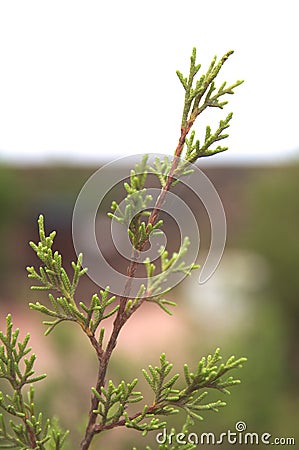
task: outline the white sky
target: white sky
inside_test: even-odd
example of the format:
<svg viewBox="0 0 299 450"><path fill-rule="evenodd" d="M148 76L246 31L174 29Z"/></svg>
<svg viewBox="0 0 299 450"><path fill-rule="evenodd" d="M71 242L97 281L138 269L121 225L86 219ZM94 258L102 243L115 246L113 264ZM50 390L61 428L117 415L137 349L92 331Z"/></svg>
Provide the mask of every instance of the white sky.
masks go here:
<svg viewBox="0 0 299 450"><path fill-rule="evenodd" d="M104 1L29 1L0 1L0 159L40 161L47 159L89 163L113 156L147 152L172 153L178 137L183 97L183 90L175 74L176 69L186 72L192 47L197 46L199 59L205 69L214 53L220 56L231 48L236 52L224 66L222 78L232 82L243 77L247 82L239 87L222 114L235 111L228 142L230 151L217 156L218 162L238 159L269 162L299 153L298 120L299 91L298 22L298 1L253 0L246 2L236 0L192 1L161 0L141 1L134 0ZM199 133L212 120L207 114L197 126ZM218 111L212 110L218 121L220 117Z"/></svg>

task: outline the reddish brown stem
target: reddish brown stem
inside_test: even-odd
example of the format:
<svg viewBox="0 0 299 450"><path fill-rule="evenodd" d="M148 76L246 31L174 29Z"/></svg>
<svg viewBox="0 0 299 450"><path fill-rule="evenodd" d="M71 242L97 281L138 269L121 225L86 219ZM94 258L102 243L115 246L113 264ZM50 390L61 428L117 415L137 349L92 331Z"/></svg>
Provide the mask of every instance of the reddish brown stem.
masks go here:
<svg viewBox="0 0 299 450"><path fill-rule="evenodd" d="M173 179L174 173L178 166L179 162L184 146L186 138L195 120L191 120L187 122L186 127L181 127L181 133L177 147L175 151L175 155L166 182L161 191L159 195L154 208L148 220L147 229L148 229L149 224L154 225L157 220L160 210L164 203L165 197L171 186Z"/></svg>
<svg viewBox="0 0 299 450"><path fill-rule="evenodd" d="M99 368L96 389L99 393L104 384L107 370L110 358L116 345L119 334L122 328L131 315L125 312L126 305L130 292L133 279L137 270L139 252L146 246L147 242L145 240L138 250L132 249L132 258L127 270L128 277L123 294L120 298L120 306L113 324L113 329L111 334L105 351L98 348L99 346L95 338L91 341L97 353L99 361ZM193 124L194 119L187 121L186 127L181 127L181 133L169 173L165 184L162 189L146 225L148 230L149 224L154 225L158 218L160 210L164 203L166 195L170 188L173 181L173 177L178 165L184 146L186 138ZM103 427L96 425L97 414L93 412L98 408L99 401L94 394L91 400L91 406L89 414L89 418L84 439L81 443L81 450L88 450L91 442L95 434L99 433L105 429L113 428L115 426L121 426L125 424L125 420L121 420L115 424L107 425ZM134 308L134 312L137 310L146 298L142 298ZM139 413L132 418L138 417Z"/></svg>

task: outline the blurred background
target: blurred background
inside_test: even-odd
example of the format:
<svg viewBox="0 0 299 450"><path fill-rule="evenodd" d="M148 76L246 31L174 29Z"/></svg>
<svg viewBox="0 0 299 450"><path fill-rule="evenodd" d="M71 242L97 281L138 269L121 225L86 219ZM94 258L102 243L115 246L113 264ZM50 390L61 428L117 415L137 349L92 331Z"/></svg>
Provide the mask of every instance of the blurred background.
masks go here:
<svg viewBox="0 0 299 450"><path fill-rule="evenodd" d="M224 255L217 271L207 283L200 286L195 273L167 296L178 303L171 318L154 305L145 305L122 332L118 348L113 358L109 376L118 381L123 377L128 380L140 373L140 369L149 363L157 363L161 352L166 351L167 356L180 370L185 361L194 366L200 357L220 346L225 357L246 355L248 362L238 374L243 384L233 389L226 408L218 413L204 413L205 420L196 427L197 432L232 430L237 420L245 420L250 431L268 432L276 436L293 436L297 428L299 358L297 348L299 319L297 261L299 245L296 235L299 217L297 195L299 187L299 165L294 163L274 166L217 166L204 170L214 184L222 199L228 222L228 240ZM36 219L41 212L45 215L47 232L57 230L55 248L63 253L65 268L70 269L70 261L76 258L72 245L71 228L72 208L82 184L94 171L94 167L81 169L62 166L23 168L2 164L0 198L1 214L1 325L9 311L13 314L14 324L32 335L32 346L38 357L37 370L48 374L48 379L37 388L42 407L52 414L58 414L64 426L72 428L74 442L78 441L89 399L89 389L95 382L96 361L87 341L73 325L66 324L47 337L43 336L42 316L28 309L28 301L47 301L45 294L30 291L25 269L26 265L39 265L28 243L30 239L37 241ZM197 208L203 242L197 262L204 262L209 236L208 220L203 208ZM122 434L111 432L116 441L102 448L127 448L139 442L137 433ZM77 299L87 299L100 288L86 277L81 282ZM170 242L170 251L178 249L179 242L172 238L176 227L166 223L165 229ZM122 266L111 246L110 260L114 267ZM108 319L107 326L111 330L111 323ZM139 445L144 446L144 438Z"/></svg>
<svg viewBox="0 0 299 450"><path fill-rule="evenodd" d="M140 388L146 390L140 370L149 363L157 364L162 351L180 369L186 361L193 368L199 359L219 346L225 356L246 356L248 361L242 370L234 374L243 380L229 398L217 395L229 405L218 413L206 412L203 421L194 428L197 433L234 431L236 422L245 421L248 431L298 439L299 316L298 237L299 214L298 195L299 187L298 90L295 84L299 74L298 60L293 57L298 51L295 2L251 2L241 10L237 1L215 1L212 6L193 1L186 2L183 20L180 2L112 2L104 6L96 2L51 2L51 6L38 1L0 3L0 100L0 325L4 324L6 315L12 312L14 325L31 334L33 351L37 354L37 372L47 372L48 378L37 387L40 406L48 415L59 415L61 425L72 430L70 448L77 448L83 432L90 398L90 387L95 384L96 361L87 341L73 325L67 323L46 338L40 314L29 311L29 301L46 301L46 295L31 291L25 268L38 263L28 244L29 240L37 241L37 219L40 212L45 215L47 232L57 230L55 246L63 255L66 269L75 258L71 233L72 210L81 188L93 172L113 158L147 152L171 153L178 138L183 94L175 76L176 68L186 73L191 49L196 44L204 70L215 52L220 56L232 47L237 51L223 69L222 77L228 81L244 78L247 82L238 89L226 109L234 111L227 152L199 163L221 196L228 223L227 247L219 267L208 283L200 286L195 273L177 287L169 297L179 303L171 318L153 305L144 305L123 331L108 376L117 382L123 378L129 381L140 373ZM92 448L120 449L156 447L154 434L141 438L135 431L115 430L95 442ZM197 263L203 264L209 242L209 222L204 208L195 202L192 207L201 229L202 243ZM78 299L87 299L100 288L86 277L79 286ZM204 133L206 124L216 125L226 112L211 111L197 126L198 134ZM170 219L165 225L171 251L177 248L175 227ZM120 263L113 247L107 246L108 255L115 267ZM101 211L104 217L113 198L108 195ZM125 166L119 176L126 176L130 168ZM187 194L181 193L186 202L192 202ZM172 420L171 425L180 426L180 421Z"/></svg>

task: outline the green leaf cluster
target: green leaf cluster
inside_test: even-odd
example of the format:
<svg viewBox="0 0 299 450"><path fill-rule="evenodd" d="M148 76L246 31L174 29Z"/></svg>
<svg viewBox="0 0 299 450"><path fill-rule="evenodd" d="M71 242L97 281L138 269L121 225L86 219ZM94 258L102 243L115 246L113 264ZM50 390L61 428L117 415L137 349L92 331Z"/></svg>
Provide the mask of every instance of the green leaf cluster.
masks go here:
<svg viewBox="0 0 299 450"><path fill-rule="evenodd" d="M125 205L124 210L122 210L119 204L115 201L112 202L111 208L113 213L108 212L108 216L119 223L125 225L126 227L133 246L137 250L141 250L145 242L149 239L149 235L159 230L163 223L162 219L153 225L147 223L147 220L150 215L148 208L152 201L152 196L147 194L147 190L145 186L149 168L148 163L148 155L144 155L140 164L136 163L135 168L131 170L129 182L124 182L124 187L127 193L127 195L124 201Z"/></svg>
<svg viewBox="0 0 299 450"><path fill-rule="evenodd" d="M219 73L223 65L233 52L229 50L217 63L217 57L215 56L210 64L206 73L196 80L196 77L202 65L196 63L196 50L194 47L192 53L190 60L190 68L188 77L184 77L180 71L177 71L177 75L185 91L184 107L181 124L182 128L191 128L196 118L208 108L213 107L222 109L229 101L223 100L222 96L234 94L234 89L238 86L243 83L243 80L238 80L234 83L228 86L225 81L217 90L215 83L215 79ZM210 149L213 143L226 138L229 134L221 134L225 129L229 127L229 123L232 117L232 113L229 113L225 120L220 121L218 129L212 134L211 128L207 125L204 145L201 146L199 139L194 142L195 132L193 129L190 139L186 141L186 150L185 159L189 162L193 163L200 157L210 156L218 153L227 150L227 147L218 146L214 149Z"/></svg>
<svg viewBox="0 0 299 450"><path fill-rule="evenodd" d="M47 450L51 448L58 450L62 448L64 442L68 432L62 433L57 425L49 419L43 420L43 414L36 411L35 400L34 396L35 392L33 384L45 378L45 374L35 376L34 365L36 358L34 354L29 355L32 349L28 346L30 335L26 335L23 341L19 341L19 329L14 330L10 314L6 319L6 334L0 331L0 340L2 344L0 348L0 379L6 379L11 389L11 393L5 394L0 390L0 409L4 412L0 414L0 448L17 448L23 450L31 449L42 450ZM27 392L24 393L24 388L29 385ZM9 416L14 418L9 420Z"/></svg>
<svg viewBox="0 0 299 450"><path fill-rule="evenodd" d="M29 278L36 279L40 282L40 285L32 286L31 289L36 290L57 290L62 293L69 303L74 303L74 293L77 287L80 277L86 273L87 269L81 268L82 258L82 253L78 257L77 263L72 262L73 272L73 277L71 282L68 275L62 264L62 257L57 250L53 253L52 247L56 233L55 231L51 232L49 236L46 236L44 226L44 218L41 214L38 220L40 242L37 244L31 241L30 245L33 249L43 264L38 273L33 266L27 268Z"/></svg>
<svg viewBox="0 0 299 450"><path fill-rule="evenodd" d="M218 390L224 393L229 393L228 388L240 383L240 380L236 379L232 376L226 378L222 378L234 368L240 368L247 358L242 358L236 359L232 356L224 363L219 364L222 358L220 355L220 349L218 348L213 355L201 359L195 372L190 372L187 364L184 365L184 371L185 385L183 388L175 386L180 375L178 374L168 377L173 367L166 359L165 354L162 354L160 358L160 367L155 367L149 366L149 371L143 370L143 374L155 393L154 403L157 407L157 413L162 414L176 414L181 408L185 411L189 417L190 424L195 419L202 420L202 416L198 412L205 410L211 410L217 412L218 408L227 405L223 401L219 400L215 402L202 403L208 393L205 389L213 389Z"/></svg>
<svg viewBox="0 0 299 450"><path fill-rule="evenodd" d="M166 156L162 159L158 157L154 158L153 166L150 167L151 172L156 175L159 180L162 187L163 188L166 186L172 163L172 159ZM176 169L173 176L173 180L171 184L172 187L179 183L181 177L186 176L193 173L193 169L188 165L186 165L186 161L180 160Z"/></svg>
<svg viewBox="0 0 299 450"><path fill-rule="evenodd" d="M195 133L194 129L190 135L190 139L186 138L186 154L185 159L190 163L194 163L198 158L203 157L207 157L215 154L221 152L225 151L229 148L227 147L218 146L214 149L210 149L211 145L216 142L224 139L229 136L227 133L223 134L223 131L229 127L229 123L232 118L232 113L230 112L224 120L220 120L218 129L213 133L211 131L211 127L207 125L206 130L204 143L201 147L199 139L194 142Z"/></svg>
<svg viewBox="0 0 299 450"><path fill-rule="evenodd" d="M7 379L14 389L21 389L25 384L29 384L43 379L47 375L42 375L34 377L33 378L34 372L33 366L37 356L33 354L28 358L25 357L30 353L31 349L28 345L30 337L29 333L26 335L23 342L18 342L19 329L12 331L13 325L11 319L11 315L8 315L6 320L7 324L7 330L6 335L0 330L0 339L2 343L0 350L0 377ZM22 371L20 364L22 360L24 363L24 367Z"/></svg>
<svg viewBox="0 0 299 450"><path fill-rule="evenodd" d="M131 314L139 304L140 301L144 300L148 302L156 303L164 311L171 316L172 314L171 310L166 306L176 306L176 303L170 300L165 298L166 294L171 291L171 288L162 287L167 281L171 274L178 273L182 273L186 275L190 275L192 270L199 268L200 266L194 263L187 265L182 258L187 253L190 242L189 238L185 237L179 251L173 253L171 258L168 258L168 251L163 246L159 249L161 268L161 272L158 274L155 273L156 269L156 265L147 258L143 261L146 271L147 282L146 286L142 283L136 297L127 301L126 308L126 313Z"/></svg>
<svg viewBox="0 0 299 450"><path fill-rule="evenodd" d="M116 296L109 296L109 286L104 290L100 290L99 294L94 294L88 306L82 300L77 307L74 296L79 282L80 277L86 273L87 269L82 267L82 254L80 254L76 263L72 261L73 276L71 283L65 270L62 266L62 257L56 250L53 254L52 247L56 233L52 232L49 236L46 236L44 226L44 218L41 214L38 220L40 242L37 244L30 242L30 244L43 264L39 269L39 275L34 267L26 267L29 273L28 277L36 279L42 284L38 286L31 287L36 290L49 290L61 292L62 296L56 297L50 292L48 295L52 308L44 305L39 302L29 304L30 308L38 311L55 319L54 320L42 322L48 326L45 335L49 334L57 325L64 321L71 321L79 324L87 334L94 335L101 321L116 313L119 307L118 305L109 310L110 305L116 300Z"/></svg>
<svg viewBox="0 0 299 450"><path fill-rule="evenodd" d="M171 312L166 305L171 305L175 306L175 303L164 298L164 295L172 289L163 289L163 285L167 280L171 274L178 273L183 273L186 275L190 275L192 270L199 268L199 265L193 263L188 265L184 262L183 257L187 252L190 244L190 239L186 236L178 252L174 252L170 258L167 250L162 246L159 251L160 255L161 271L158 275L155 275L156 265L147 258L144 262L147 274L147 285L145 290L147 295L147 301L154 302L158 304L166 313L171 314Z"/></svg>
<svg viewBox="0 0 299 450"><path fill-rule="evenodd" d="M240 368L247 359L231 357L224 363L218 363L221 361L220 350L216 349L215 353L202 358L198 364L195 373L191 372L185 363L184 368L184 377L183 386L179 381L180 373L171 374L174 365L167 361L164 352L160 358L160 366L149 365L147 370L142 370L145 379L151 388L154 396L151 405L144 405L140 412L131 415L126 410L128 403L136 403L144 400L141 392L133 392L138 379L136 379L130 384L125 385L123 381L117 388L110 380L106 391L103 387L101 393L94 391L98 397L100 406L96 413L102 417L98 430L108 429L114 420L117 426L123 425L141 432L144 436L151 431L162 429L166 426L167 422L159 417L166 416L179 413L182 409L186 414L184 430L195 424L195 420L203 420L202 412L207 411L219 412L219 408L226 406L226 403L221 400L205 403L209 390L213 389L228 394L228 388L240 383L240 381L232 376L225 378L226 374L236 368ZM111 409L113 412L108 416ZM113 409L116 403L117 407ZM132 399L128 401L132 395Z"/></svg>
<svg viewBox="0 0 299 450"><path fill-rule="evenodd" d="M100 422L100 426L104 426L108 424L113 424L119 421L123 415L129 404L140 402L143 398L142 394L138 391L133 391L138 381L136 377L131 383L126 383L123 381L116 387L112 381L113 380L109 380L107 388L101 387L101 391L99 392L94 388L91 389L99 401L98 407L94 412L101 418Z"/></svg>

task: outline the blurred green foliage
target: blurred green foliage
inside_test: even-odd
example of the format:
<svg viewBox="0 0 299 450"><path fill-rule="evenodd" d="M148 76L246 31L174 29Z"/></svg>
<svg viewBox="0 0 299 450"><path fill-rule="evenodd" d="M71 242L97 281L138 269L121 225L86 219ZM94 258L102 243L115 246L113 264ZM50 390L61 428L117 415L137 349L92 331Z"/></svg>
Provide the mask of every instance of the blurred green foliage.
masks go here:
<svg viewBox="0 0 299 450"><path fill-rule="evenodd" d="M299 253L299 204L298 200L299 184L299 164L289 166L265 168L261 170L245 197L247 207L246 216L246 225L240 237L241 246L244 246L263 257L268 266L268 281L252 301L255 324L247 350L242 340L240 344L252 365L248 380L244 379L247 395L252 389L251 404L251 423L256 422L256 427L263 428L267 426L271 433L283 436L296 434L298 444L298 426L299 414L297 408L299 397L299 355L298 351L299 331L299 279L298 275Z"/></svg>
<svg viewBox="0 0 299 450"><path fill-rule="evenodd" d="M270 275L265 294L269 299L271 309L277 312L285 339L285 363L289 370L285 375L285 388L297 388L299 376L299 355L297 346L299 341L299 278L298 274L299 256L299 203L298 199L299 189L299 164L285 168L275 168L265 171L249 193L250 217L244 240L248 242L248 246L263 256L268 263Z"/></svg>
<svg viewBox="0 0 299 450"><path fill-rule="evenodd" d="M0 229L2 230L6 224L11 224L15 219L16 215L19 210L20 205L22 205L23 195L22 189L20 189L19 180L16 170L6 168L5 166L0 167Z"/></svg>

